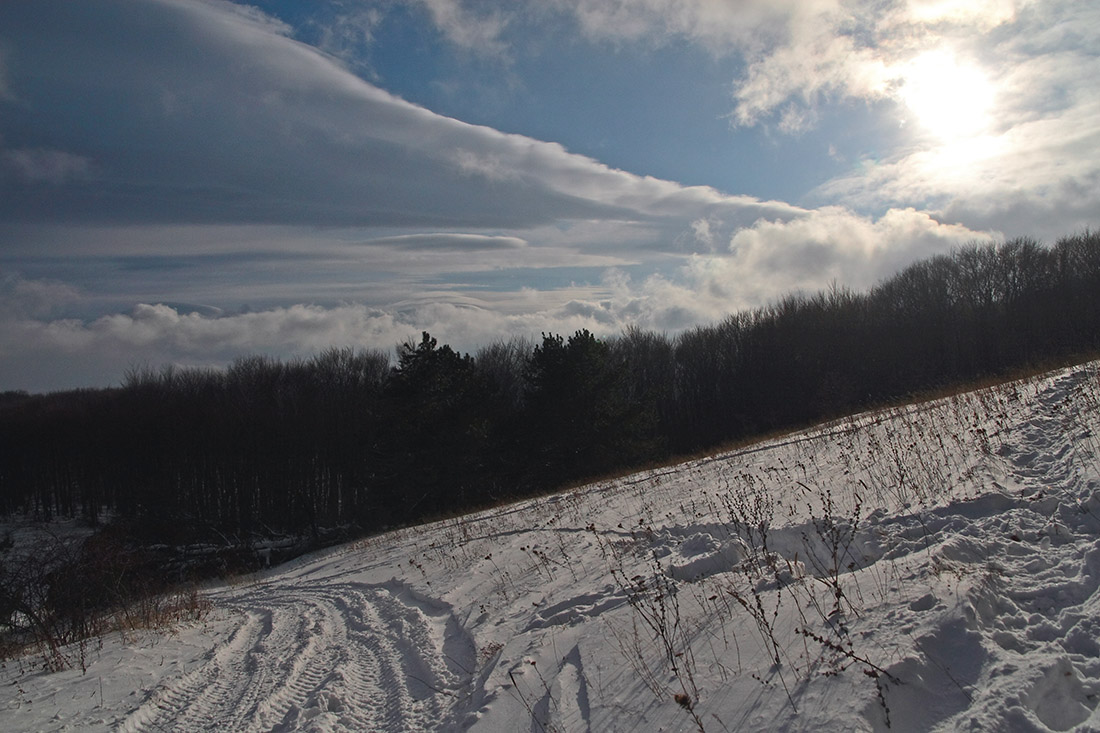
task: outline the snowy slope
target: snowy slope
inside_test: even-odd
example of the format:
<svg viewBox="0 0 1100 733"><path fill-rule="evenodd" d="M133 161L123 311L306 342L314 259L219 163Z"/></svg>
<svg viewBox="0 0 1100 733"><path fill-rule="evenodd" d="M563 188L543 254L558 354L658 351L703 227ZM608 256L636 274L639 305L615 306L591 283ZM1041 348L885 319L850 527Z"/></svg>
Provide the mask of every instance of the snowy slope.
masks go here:
<svg viewBox="0 0 1100 733"><path fill-rule="evenodd" d="M5 699L0 715L3 730L471 730L475 731L840 730L1100 730L1100 377L1095 364L1000 388L846 420L758 446L344 546L208 592L216 610L206 620L171 633L106 638L91 654L86 671L41 672L31 659L0 670Z"/></svg>

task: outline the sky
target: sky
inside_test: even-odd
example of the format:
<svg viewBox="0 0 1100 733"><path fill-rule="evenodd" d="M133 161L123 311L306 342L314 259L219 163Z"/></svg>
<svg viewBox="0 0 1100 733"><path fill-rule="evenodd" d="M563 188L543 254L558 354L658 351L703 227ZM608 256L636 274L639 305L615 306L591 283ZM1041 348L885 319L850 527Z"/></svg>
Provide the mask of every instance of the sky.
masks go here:
<svg viewBox="0 0 1100 733"><path fill-rule="evenodd" d="M586 329L610 337L632 326L674 334L784 296L839 285L866 290L912 262L967 244L1029 235L1045 242L1100 225L1100 5L1072 0L352 0L225 2L219 0L6 0L0 4L0 390L42 391L119 384L130 368L222 365L249 353L295 359L332 347L391 349L424 331L465 352L499 340Z"/></svg>

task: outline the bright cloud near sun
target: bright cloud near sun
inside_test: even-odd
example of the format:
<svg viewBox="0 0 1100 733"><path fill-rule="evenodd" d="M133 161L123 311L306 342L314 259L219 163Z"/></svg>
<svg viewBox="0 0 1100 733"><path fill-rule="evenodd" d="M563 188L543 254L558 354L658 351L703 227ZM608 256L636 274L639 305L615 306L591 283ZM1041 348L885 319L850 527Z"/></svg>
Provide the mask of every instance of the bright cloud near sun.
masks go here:
<svg viewBox="0 0 1100 733"><path fill-rule="evenodd" d="M941 140L949 142L978 135L991 127L994 96L993 86L986 74L975 64L960 60L950 50L939 49L923 53L902 66L902 84L898 93L902 101L911 112L917 124Z"/></svg>
<svg viewBox="0 0 1100 733"><path fill-rule="evenodd" d="M967 24L984 31L994 28L1015 18L1017 6L1023 4L1015 0L909 0L906 10L909 17L921 23L938 23L949 22Z"/></svg>

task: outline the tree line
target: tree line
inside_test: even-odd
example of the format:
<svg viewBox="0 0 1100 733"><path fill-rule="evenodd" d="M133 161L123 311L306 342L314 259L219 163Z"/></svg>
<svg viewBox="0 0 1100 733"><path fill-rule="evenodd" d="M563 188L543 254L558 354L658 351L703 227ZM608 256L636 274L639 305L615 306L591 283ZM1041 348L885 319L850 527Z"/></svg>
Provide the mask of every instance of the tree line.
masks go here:
<svg viewBox="0 0 1100 733"><path fill-rule="evenodd" d="M1047 246L1023 237L995 245L974 245L918 262L864 293L836 287L814 294L792 294L772 304L672 336L636 329L602 340L587 331L497 342L463 355L427 334L399 346L395 364L380 350L331 349L311 358L289 361L256 356L239 359L226 369L132 369L121 387L38 395L0 394L0 513L30 512L43 519L60 515L127 520L148 543L187 542L204 533L236 538L283 533L319 536L337 526L362 533L559 487L578 480L852 412L929 391L1100 350L1100 234L1087 231Z"/></svg>

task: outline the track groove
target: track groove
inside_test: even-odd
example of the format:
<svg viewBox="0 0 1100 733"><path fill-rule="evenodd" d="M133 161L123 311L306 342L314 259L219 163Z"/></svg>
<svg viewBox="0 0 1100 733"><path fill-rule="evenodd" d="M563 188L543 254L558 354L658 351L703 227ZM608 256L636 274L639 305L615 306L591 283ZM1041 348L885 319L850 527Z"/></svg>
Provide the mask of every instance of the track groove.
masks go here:
<svg viewBox="0 0 1100 733"><path fill-rule="evenodd" d="M159 686L122 722L121 731L213 730L260 731L309 729L321 731L416 730L432 728L463 714L461 703L469 697L470 675L455 658L474 658L473 643L445 603L420 598L397 582L380 585L357 584L264 586L262 591L229 589L219 594L218 603L238 612L239 624L225 640L212 648L199 668Z"/></svg>

